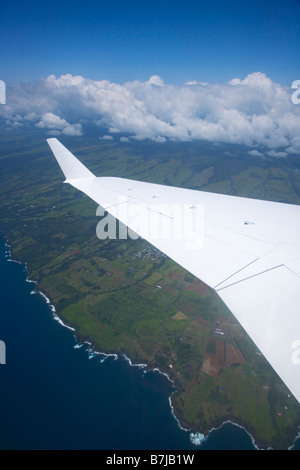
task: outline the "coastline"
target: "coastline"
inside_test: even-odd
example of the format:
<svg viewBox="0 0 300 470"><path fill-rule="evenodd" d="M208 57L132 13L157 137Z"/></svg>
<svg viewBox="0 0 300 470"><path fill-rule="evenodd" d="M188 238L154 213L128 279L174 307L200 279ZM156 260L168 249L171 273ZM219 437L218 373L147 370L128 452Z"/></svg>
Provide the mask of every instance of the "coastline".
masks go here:
<svg viewBox="0 0 300 470"><path fill-rule="evenodd" d="M172 402L172 395L177 392L174 382L167 373L162 371L157 367L142 363L135 363L123 352L108 352L98 351L97 346L90 342L88 338L81 338L76 336L76 329L73 325L68 324L59 317L57 313L54 305L50 300L48 294L34 288L29 295L40 295L49 307L52 314L52 318L56 321L63 327L72 331L74 335L75 344L74 348L80 348L87 344L88 348L89 358L97 356L102 356L99 362L103 362L109 357L113 357L115 361L123 357L131 367L137 367L140 369L144 369L144 373L153 372L157 372L168 380L174 388L174 390L169 397L169 405L173 416L179 428L189 434L190 442L196 447L200 447L207 440L212 433L217 431L228 423L241 429L250 437L253 446L256 450L269 449L273 448L262 442L260 444L248 430L247 423L239 423L237 419L216 420L204 433L200 431L195 430L181 422L176 414L176 410ZM27 275L26 282L33 284L37 287L37 282L29 278L29 272L28 263L16 260L12 258L12 248L8 242L8 238L2 234L1 238L3 238L5 246L5 254L7 262L13 262L23 266ZM286 448L292 450L297 440L300 439L300 426L297 433L294 437L291 445Z"/></svg>

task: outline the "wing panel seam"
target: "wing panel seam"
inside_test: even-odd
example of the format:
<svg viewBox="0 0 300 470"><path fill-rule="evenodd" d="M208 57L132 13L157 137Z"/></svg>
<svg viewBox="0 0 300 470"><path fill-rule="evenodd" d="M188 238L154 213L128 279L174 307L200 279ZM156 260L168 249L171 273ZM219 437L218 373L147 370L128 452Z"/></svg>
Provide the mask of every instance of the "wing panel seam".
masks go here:
<svg viewBox="0 0 300 470"><path fill-rule="evenodd" d="M286 265L282 264L279 264L281 265L278 265L260 272L244 278L232 283L218 289L215 288L216 292L218 292L225 289L233 286L234 285L238 284L247 280L265 273L281 267Z"/></svg>

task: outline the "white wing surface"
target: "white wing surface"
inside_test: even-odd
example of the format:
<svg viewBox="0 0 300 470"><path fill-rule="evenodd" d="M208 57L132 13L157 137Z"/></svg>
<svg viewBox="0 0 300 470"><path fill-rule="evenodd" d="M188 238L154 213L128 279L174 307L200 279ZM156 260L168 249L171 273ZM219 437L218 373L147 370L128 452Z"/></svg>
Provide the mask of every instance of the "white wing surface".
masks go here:
<svg viewBox="0 0 300 470"><path fill-rule="evenodd" d="M47 140L66 177L66 181L86 194L112 215L216 291L296 398L300 403L300 206L217 194L160 185L113 177L96 177L54 137Z"/></svg>

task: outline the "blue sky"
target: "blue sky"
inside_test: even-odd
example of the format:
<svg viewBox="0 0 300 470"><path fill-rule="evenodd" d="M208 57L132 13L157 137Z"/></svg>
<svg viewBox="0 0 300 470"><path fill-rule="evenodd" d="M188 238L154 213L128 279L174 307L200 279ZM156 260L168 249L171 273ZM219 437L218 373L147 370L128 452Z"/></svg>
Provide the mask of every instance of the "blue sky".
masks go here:
<svg viewBox="0 0 300 470"><path fill-rule="evenodd" d="M158 75L167 83L180 84L190 80L205 81L212 83L224 83L235 77L243 78L252 72L264 72L271 80L287 86L300 77L299 63L300 37L299 29L300 19L300 2L296 0L231 0L166 2L153 0L149 2L133 1L57 1L45 2L37 1L0 1L0 32L1 58L0 79L12 83L23 81L30 82L53 74L58 77L63 74L81 75L92 80L107 80L118 83L135 80L145 81L152 75Z"/></svg>
<svg viewBox="0 0 300 470"><path fill-rule="evenodd" d="M290 154L300 154L300 106L292 101L292 83L300 78L299 56L300 46L300 0L231 0L166 2L162 0L138 1L44 1L10 2L0 0L0 30L1 60L0 79L7 84L7 103L0 106L0 123L7 129L43 128L45 136L83 136L90 126L97 126L100 138L130 142L147 139L157 142L206 140L215 145L219 142L247 145L252 155L283 158Z"/></svg>

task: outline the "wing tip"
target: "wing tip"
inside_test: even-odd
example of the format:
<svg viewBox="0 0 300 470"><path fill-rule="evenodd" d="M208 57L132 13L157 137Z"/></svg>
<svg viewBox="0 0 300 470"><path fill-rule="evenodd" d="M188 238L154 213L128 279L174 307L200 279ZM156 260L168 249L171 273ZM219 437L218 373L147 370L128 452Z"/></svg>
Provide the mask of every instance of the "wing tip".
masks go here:
<svg viewBox="0 0 300 470"><path fill-rule="evenodd" d="M46 140L55 157L63 172L66 178L66 182L76 179L81 179L91 177L95 177L95 175L76 158L57 138L48 138Z"/></svg>

